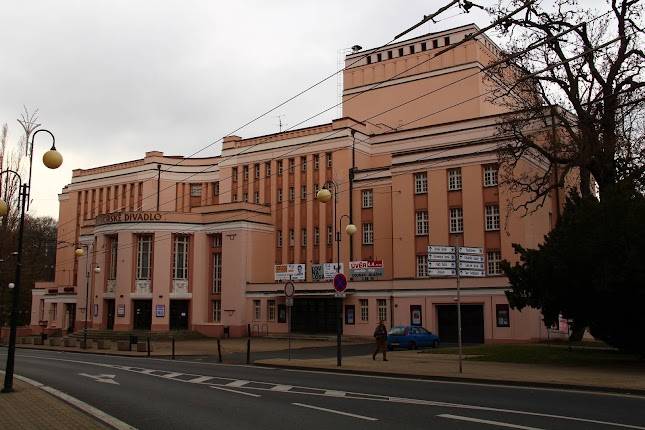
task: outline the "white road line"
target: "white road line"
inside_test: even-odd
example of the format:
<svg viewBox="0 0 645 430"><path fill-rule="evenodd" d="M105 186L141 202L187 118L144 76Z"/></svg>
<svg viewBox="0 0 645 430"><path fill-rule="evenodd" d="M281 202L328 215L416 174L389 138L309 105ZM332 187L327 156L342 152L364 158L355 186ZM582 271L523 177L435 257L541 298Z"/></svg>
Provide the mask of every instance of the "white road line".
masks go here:
<svg viewBox="0 0 645 430"><path fill-rule="evenodd" d="M261 395L252 393L229 389L218 386L211 386L211 388L218 390L244 395L252 397L261 397Z"/></svg>
<svg viewBox="0 0 645 430"><path fill-rule="evenodd" d="M347 394L346 393L342 391L332 390L327 390L323 393L328 396L339 397L343 397Z"/></svg>
<svg viewBox="0 0 645 430"><path fill-rule="evenodd" d="M250 381L244 380L236 380L226 384L223 384L228 387L235 387L239 388L251 382Z"/></svg>
<svg viewBox="0 0 645 430"><path fill-rule="evenodd" d="M292 403L292 405L308 408L321 411L328 412L332 413L351 417L371 421L378 421L378 419L376 418L365 416L350 413L321 407L310 405L299 403Z"/></svg>
<svg viewBox="0 0 645 430"><path fill-rule="evenodd" d="M271 391L286 392L293 388L293 386L289 385L276 385L270 389Z"/></svg>
<svg viewBox="0 0 645 430"><path fill-rule="evenodd" d="M161 375L150 375L153 376L159 376L163 378L171 379L176 377L179 376L183 375L183 373L172 372ZM139 373L144 373L142 372L136 372ZM150 374L149 372L148 374Z"/></svg>
<svg viewBox="0 0 645 430"><path fill-rule="evenodd" d="M199 384L209 380L214 379L214 377L208 376L201 376L193 379L187 380L186 381L186 382Z"/></svg>
<svg viewBox="0 0 645 430"><path fill-rule="evenodd" d="M494 425L498 427L502 427L509 428L525 430L544 430L535 427L531 427L513 424L496 421L486 420L474 418L448 414L439 414L438 417L457 420L478 423L483 424Z"/></svg>

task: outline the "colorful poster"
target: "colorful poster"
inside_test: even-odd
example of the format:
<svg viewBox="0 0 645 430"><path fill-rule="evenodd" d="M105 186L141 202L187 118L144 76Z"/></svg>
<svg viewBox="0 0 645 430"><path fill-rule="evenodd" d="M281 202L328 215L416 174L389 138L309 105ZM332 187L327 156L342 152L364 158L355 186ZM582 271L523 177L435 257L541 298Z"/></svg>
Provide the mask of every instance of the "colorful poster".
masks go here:
<svg viewBox="0 0 645 430"><path fill-rule="evenodd" d="M119 304L117 310L117 316L120 317L125 317L125 304Z"/></svg>
<svg viewBox="0 0 645 430"><path fill-rule="evenodd" d="M163 318L165 315L165 305L163 304L157 304L155 308L155 314L157 318Z"/></svg>

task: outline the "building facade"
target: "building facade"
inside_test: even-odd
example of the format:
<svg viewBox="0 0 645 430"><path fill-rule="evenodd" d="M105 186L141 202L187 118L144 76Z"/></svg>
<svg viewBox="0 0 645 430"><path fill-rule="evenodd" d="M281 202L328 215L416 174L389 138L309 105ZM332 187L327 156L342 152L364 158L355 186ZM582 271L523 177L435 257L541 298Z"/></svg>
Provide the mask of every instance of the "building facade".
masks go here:
<svg viewBox="0 0 645 430"><path fill-rule="evenodd" d="M344 74L343 117L326 124L246 139L234 135L224 138L221 156L206 158L182 158L150 150L142 159L73 172L72 181L61 192L56 275L54 283L39 283L33 291L32 328L75 330L85 326L115 330L195 330L211 336L242 336L249 325L257 333L285 333L289 330L307 333L335 333L339 314L344 335L369 336L381 318L389 325L419 324L450 342L456 338L456 278L429 275L428 246L453 245L483 248L485 276L461 279L465 342L534 340L547 336L538 311L527 309L521 312L509 309L505 294L509 284L499 268L501 259L515 261L512 243L535 248L557 219L557 197L526 216L510 210L511 191L498 182L498 124L505 114L485 97L488 90L480 70L500 51L484 36L435 57L438 52L478 29L471 25L407 40L372 53L358 52L347 55ZM349 281L345 298L335 298L331 280L338 260ZM316 199L317 191L332 181L333 200L323 204ZM284 285L290 278L296 287L288 319ZM542 167L528 159L517 167L528 171ZM358 228L353 237L344 232L350 222ZM81 257L74 255L79 246L87 251Z"/></svg>

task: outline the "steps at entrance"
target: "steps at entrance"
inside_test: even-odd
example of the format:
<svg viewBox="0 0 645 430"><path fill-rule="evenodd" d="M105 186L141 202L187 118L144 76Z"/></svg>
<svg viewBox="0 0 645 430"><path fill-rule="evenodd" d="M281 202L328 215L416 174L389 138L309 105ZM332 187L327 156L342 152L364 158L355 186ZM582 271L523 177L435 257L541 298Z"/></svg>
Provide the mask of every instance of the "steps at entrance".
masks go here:
<svg viewBox="0 0 645 430"><path fill-rule="evenodd" d="M177 340L192 340L205 338L205 336L200 333L192 331L180 331L154 332L137 330L133 331L121 331L103 330L89 329L87 332L88 339L97 340L111 340L115 341L122 340L129 340L130 336L138 336L140 341L149 336L151 340L158 341L170 340L173 336ZM71 338L78 339L83 339L84 335L83 329L68 336Z"/></svg>

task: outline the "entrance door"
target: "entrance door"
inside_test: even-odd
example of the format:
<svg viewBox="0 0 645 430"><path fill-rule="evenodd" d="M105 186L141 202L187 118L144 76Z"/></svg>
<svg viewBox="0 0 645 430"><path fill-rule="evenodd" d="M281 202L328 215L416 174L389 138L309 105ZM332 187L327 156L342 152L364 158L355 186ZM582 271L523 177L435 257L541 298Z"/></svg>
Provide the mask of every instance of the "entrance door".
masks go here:
<svg viewBox="0 0 645 430"><path fill-rule="evenodd" d="M115 300L113 299L106 300L107 319L107 323L106 327L109 331L114 329L115 315Z"/></svg>
<svg viewBox="0 0 645 430"><path fill-rule="evenodd" d="M67 333L72 333L74 330L75 325L76 309L76 304L74 303L69 303L66 305L67 319Z"/></svg>
<svg viewBox="0 0 645 430"><path fill-rule="evenodd" d="M462 317L462 343L484 343L484 328L483 305L474 305L468 304L466 305L461 305ZM458 343L457 305L437 305L438 333L442 343Z"/></svg>
<svg viewBox="0 0 645 430"><path fill-rule="evenodd" d="M339 299L329 298L295 298L291 313L291 327L293 332L306 333L336 333L339 308Z"/></svg>
<svg viewBox="0 0 645 430"><path fill-rule="evenodd" d="M189 310L189 300L170 300L170 330L188 330Z"/></svg>
<svg viewBox="0 0 645 430"><path fill-rule="evenodd" d="M134 317L133 326L134 330L151 330L152 306L152 300L134 300L133 303Z"/></svg>

